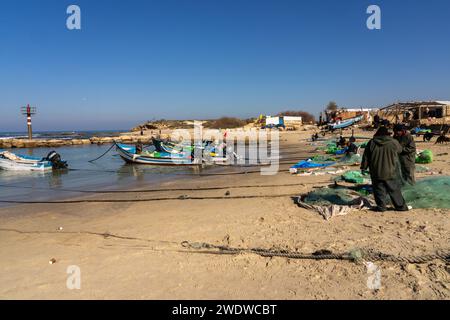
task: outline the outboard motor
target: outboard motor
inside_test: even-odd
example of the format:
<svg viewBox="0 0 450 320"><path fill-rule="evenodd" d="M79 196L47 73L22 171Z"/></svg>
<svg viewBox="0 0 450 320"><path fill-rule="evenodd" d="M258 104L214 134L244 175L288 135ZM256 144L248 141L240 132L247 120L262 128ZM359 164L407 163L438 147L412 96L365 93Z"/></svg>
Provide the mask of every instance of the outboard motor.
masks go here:
<svg viewBox="0 0 450 320"><path fill-rule="evenodd" d="M68 167L67 162L61 160L61 156L57 153L55 151L51 151L47 156L48 157L44 158L46 161L50 161L52 164L53 169L64 169Z"/></svg>

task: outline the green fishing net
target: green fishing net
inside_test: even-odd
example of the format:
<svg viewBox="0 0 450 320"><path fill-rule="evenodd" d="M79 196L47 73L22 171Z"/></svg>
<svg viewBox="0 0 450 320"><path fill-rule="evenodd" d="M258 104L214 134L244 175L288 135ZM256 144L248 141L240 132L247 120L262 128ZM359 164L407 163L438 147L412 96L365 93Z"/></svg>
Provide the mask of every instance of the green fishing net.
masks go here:
<svg viewBox="0 0 450 320"><path fill-rule="evenodd" d="M360 164L362 160L362 156L358 154L348 154L350 155L346 155L339 160L339 163L345 165L349 165Z"/></svg>
<svg viewBox="0 0 450 320"><path fill-rule="evenodd" d="M351 205L353 200L361 195L356 192L346 188L322 188L317 190L316 190L309 193L303 198L303 202L313 205L323 206L336 205Z"/></svg>
<svg viewBox="0 0 450 320"><path fill-rule="evenodd" d="M315 155L315 156L311 158L311 160L317 163L332 162L336 161L337 159L334 157L326 155Z"/></svg>
<svg viewBox="0 0 450 320"><path fill-rule="evenodd" d="M336 140L334 139L330 139L325 141L320 142L321 147L320 145L317 149L317 150L321 150L324 151L331 147L336 147Z"/></svg>
<svg viewBox="0 0 450 320"><path fill-rule="evenodd" d="M347 182L359 184L368 183L370 180L370 175L366 173L364 174L360 172L362 171L347 171L342 175L342 179Z"/></svg>
<svg viewBox="0 0 450 320"><path fill-rule="evenodd" d="M340 149L335 145L331 145L333 146L328 146L326 150L325 150L327 154L334 154Z"/></svg>
<svg viewBox="0 0 450 320"><path fill-rule="evenodd" d="M415 172L420 173L425 173L430 171L430 168L429 168L425 166L418 165L416 166L415 167Z"/></svg>
<svg viewBox="0 0 450 320"><path fill-rule="evenodd" d="M433 154L431 150L425 150L419 154L416 158L416 163L423 164L427 164L432 163L433 159Z"/></svg>
<svg viewBox="0 0 450 320"><path fill-rule="evenodd" d="M432 177L419 180L417 182L414 186L408 186L404 188L402 192L407 203L414 208L443 208L450 209L450 176L443 176L441 177Z"/></svg>
<svg viewBox="0 0 450 320"><path fill-rule="evenodd" d="M407 186L403 188L402 192L407 204L415 208L437 208L450 209L450 176L441 176L439 177L431 177L419 180L414 186ZM373 196L371 193L371 186L361 186L351 187L339 186L335 188L323 188L315 190L307 194L302 200L308 204L321 206L340 205L351 205L353 200L361 196L365 196L369 199L373 201Z"/></svg>

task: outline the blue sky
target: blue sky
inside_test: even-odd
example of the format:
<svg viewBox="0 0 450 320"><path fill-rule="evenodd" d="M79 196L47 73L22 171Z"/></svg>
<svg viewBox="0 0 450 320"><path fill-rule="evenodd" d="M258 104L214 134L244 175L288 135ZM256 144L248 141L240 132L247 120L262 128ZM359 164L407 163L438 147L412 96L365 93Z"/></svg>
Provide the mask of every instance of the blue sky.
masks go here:
<svg viewBox="0 0 450 320"><path fill-rule="evenodd" d="M247 117L290 109L308 111L317 114L332 99L342 106L355 107L363 106L378 107L399 100L428 99L450 99L450 26L448 22L450 0L413 1L409 0L372 1L358 0L335 1L267 0L48 0L1 0L0 5L0 131L25 131L25 120L19 113L20 106L30 103L38 108L38 114L33 121L34 130L60 130L129 128L140 122L153 119L213 118L225 115ZM371 4L380 5L382 12L382 30L369 31L366 27L366 9ZM72 3L81 7L82 30L71 31L66 28L66 9Z"/></svg>

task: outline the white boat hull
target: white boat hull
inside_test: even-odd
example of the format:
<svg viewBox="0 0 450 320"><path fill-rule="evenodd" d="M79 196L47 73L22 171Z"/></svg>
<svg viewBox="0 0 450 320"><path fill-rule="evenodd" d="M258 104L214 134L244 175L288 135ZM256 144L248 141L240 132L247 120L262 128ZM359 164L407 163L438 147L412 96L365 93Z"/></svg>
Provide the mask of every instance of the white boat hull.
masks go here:
<svg viewBox="0 0 450 320"><path fill-rule="evenodd" d="M6 159L0 159L0 169L4 170L17 171L40 171L40 172L52 170L52 166L47 163L49 162L17 162L12 160Z"/></svg>

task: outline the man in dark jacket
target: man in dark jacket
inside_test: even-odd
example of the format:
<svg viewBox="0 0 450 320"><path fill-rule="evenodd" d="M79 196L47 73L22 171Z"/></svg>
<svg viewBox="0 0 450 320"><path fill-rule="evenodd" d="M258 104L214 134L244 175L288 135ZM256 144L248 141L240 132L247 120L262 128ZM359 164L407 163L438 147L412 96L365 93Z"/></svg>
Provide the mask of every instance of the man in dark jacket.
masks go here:
<svg viewBox="0 0 450 320"><path fill-rule="evenodd" d="M399 155L402 151L402 148L398 142L390 136L389 130L385 127L380 127L372 139L368 143L365 149L361 165L361 170L365 170L369 169L371 177L374 195L377 206L375 210L382 212L386 211L386 200L388 194L396 211L409 211L401 192L401 182L397 172L398 169Z"/></svg>
<svg viewBox="0 0 450 320"><path fill-rule="evenodd" d="M404 126L400 124L396 124L394 127L394 137L399 143L402 147L402 151L399 157L401 168L401 173L403 182L411 185L415 185L415 168L416 150L416 146L415 141L411 134L408 132Z"/></svg>

